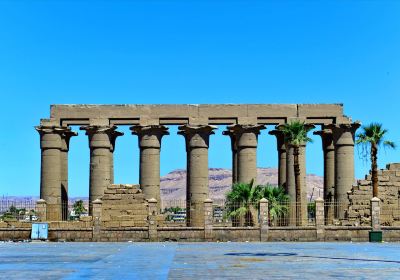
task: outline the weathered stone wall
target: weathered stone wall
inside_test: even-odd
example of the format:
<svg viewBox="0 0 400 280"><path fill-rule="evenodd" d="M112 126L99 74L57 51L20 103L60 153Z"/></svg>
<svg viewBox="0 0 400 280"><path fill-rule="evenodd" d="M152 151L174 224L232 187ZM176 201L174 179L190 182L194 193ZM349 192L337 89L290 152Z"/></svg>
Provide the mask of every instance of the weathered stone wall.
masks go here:
<svg viewBox="0 0 400 280"><path fill-rule="evenodd" d="M141 227L143 228L137 227L139 228L117 228L107 229L101 230L100 235L99 241L104 242L123 242L132 241L134 242L149 241L148 228L146 227Z"/></svg>
<svg viewBox="0 0 400 280"><path fill-rule="evenodd" d="M302 242L311 241L317 241L317 237L316 228L314 227L287 227L289 228L284 227L281 227L277 228L270 228L268 231L267 240L264 241L298 241Z"/></svg>
<svg viewBox="0 0 400 280"><path fill-rule="evenodd" d="M260 241L260 229L258 228L253 228L233 227L223 227L219 228L213 228L213 232L212 236L214 241Z"/></svg>
<svg viewBox="0 0 400 280"><path fill-rule="evenodd" d="M357 242L368 241L369 239L369 232L371 229L371 227L367 227L365 226L361 227L351 226L338 226L334 227L326 227L325 230L325 234L324 241L352 241ZM400 237L400 232L398 232L397 236L398 241ZM385 235L386 237L386 232L384 231L384 239L386 242Z"/></svg>
<svg viewBox="0 0 400 280"><path fill-rule="evenodd" d="M191 242L204 241L205 235L204 228L198 228L200 227L192 228L188 228L168 227L161 227L157 229L157 240L160 241L186 241Z"/></svg>
<svg viewBox="0 0 400 280"><path fill-rule="evenodd" d="M326 227L323 240L317 238L316 229L312 227L299 229L295 228L269 228L266 240L260 238L260 230L257 228L252 229L244 228L235 229L227 228L216 228L213 232L211 241L230 241L239 242L252 241L256 242L263 241L273 242L288 241L301 241L305 242L324 241L343 241L364 242L368 242L368 234L371 229L370 227L361 227L334 226L330 227ZM148 242L148 228L123 228L121 229L105 229L101 231L101 238L97 241L108 242L125 242L129 241L138 242ZM157 241L180 241L195 242L206 241L204 237L204 229L200 228L159 228L157 232ZM93 241L92 236L93 233L92 228L81 229L49 228L49 241L65 241L86 242ZM30 228L9 228L0 228L0 241L6 241L11 240L16 241L29 240L31 232ZM387 242L400 242L400 227L383 227L383 240Z"/></svg>
<svg viewBox="0 0 400 280"><path fill-rule="evenodd" d="M125 185L111 184L104 192L102 199L102 204L101 225L105 228L112 228L147 227L148 223L147 219L148 215L148 205L140 188L139 185Z"/></svg>
<svg viewBox="0 0 400 280"><path fill-rule="evenodd" d="M386 169L378 171L379 189L379 198L381 201L381 224L389 226L400 226L400 213L399 209L400 201L399 197L400 195L400 163L393 163L387 165ZM367 175L364 180L359 180L357 183L348 194L349 202L349 206L347 219L349 225L371 225L370 208L370 201L372 197L372 186L371 175Z"/></svg>

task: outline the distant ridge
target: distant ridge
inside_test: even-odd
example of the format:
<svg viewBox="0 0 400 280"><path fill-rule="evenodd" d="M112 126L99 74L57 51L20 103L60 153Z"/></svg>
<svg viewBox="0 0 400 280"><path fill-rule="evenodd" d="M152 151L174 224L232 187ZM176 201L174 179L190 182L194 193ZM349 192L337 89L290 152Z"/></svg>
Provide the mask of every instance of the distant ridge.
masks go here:
<svg viewBox="0 0 400 280"><path fill-rule="evenodd" d="M169 173L161 178L161 196L163 200L186 200L186 170L178 169ZM209 177L210 199L224 199L227 192L231 189L232 177L231 170L222 168L209 168ZM314 199L319 196L322 196L323 190L323 177L312 174L308 174L306 178L307 182L307 187L308 197ZM257 182L260 184L264 184L269 183L276 186L278 182L278 172L277 168L257 168ZM0 196L0 202L4 207L13 202L19 203L20 206L31 201L35 201L40 198L37 196ZM87 203L89 197L69 197L69 204L71 205L75 202L73 201L82 200Z"/></svg>
<svg viewBox="0 0 400 280"><path fill-rule="evenodd" d="M163 200L184 200L186 196L186 170L178 169L169 173L161 178L161 196ZM224 199L227 192L231 189L232 179L232 173L230 169L218 168L209 168L209 179L210 199ZM307 184L307 189L308 197L314 199L319 196L322 196L323 190L323 177L312 174L308 174L306 178ZM257 168L257 182L260 184L264 184L269 183L273 185L278 185L278 172L277 168Z"/></svg>

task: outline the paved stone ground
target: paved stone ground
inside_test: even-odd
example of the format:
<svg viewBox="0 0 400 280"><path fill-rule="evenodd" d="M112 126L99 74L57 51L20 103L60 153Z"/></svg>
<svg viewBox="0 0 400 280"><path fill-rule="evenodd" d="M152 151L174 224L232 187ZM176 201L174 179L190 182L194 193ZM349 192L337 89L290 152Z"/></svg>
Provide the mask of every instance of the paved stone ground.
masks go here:
<svg viewBox="0 0 400 280"><path fill-rule="evenodd" d="M394 243L373 244L369 243L0 243L0 279L137 279L326 279L400 279L400 244Z"/></svg>

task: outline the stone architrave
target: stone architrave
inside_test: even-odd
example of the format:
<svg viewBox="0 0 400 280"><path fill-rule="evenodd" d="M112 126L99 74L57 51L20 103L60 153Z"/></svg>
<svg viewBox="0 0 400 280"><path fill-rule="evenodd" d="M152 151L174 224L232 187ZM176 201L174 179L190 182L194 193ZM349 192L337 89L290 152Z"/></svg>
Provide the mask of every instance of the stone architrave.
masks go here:
<svg viewBox="0 0 400 280"><path fill-rule="evenodd" d="M123 132L115 131L114 130L111 134L110 143L111 143L110 150L110 169L111 175L110 180L111 184L114 184L114 153L116 144L116 140L119 136L123 136L124 134Z"/></svg>
<svg viewBox="0 0 400 280"><path fill-rule="evenodd" d="M62 145L60 154L61 158L61 193L62 215L62 220L65 220L64 221L68 219L68 159L69 145L71 137L77 136L79 134L68 129L66 129L61 135L61 141Z"/></svg>
<svg viewBox="0 0 400 280"><path fill-rule="evenodd" d="M89 215L92 215L92 202L97 199L101 199L104 194L104 190L111 184L111 163L110 156L112 135L115 134L116 126L99 125L93 125L89 126L84 126L79 129L84 130L89 139L90 157L90 172L89 195Z"/></svg>
<svg viewBox="0 0 400 280"><path fill-rule="evenodd" d="M187 216L188 226L204 226L204 202L208 197L209 193L208 184L208 157L209 139L210 135L214 134L213 130L217 128L215 126L205 125L184 125L179 127L179 134L185 137L187 156Z"/></svg>
<svg viewBox="0 0 400 280"><path fill-rule="evenodd" d="M62 134L71 132L68 127L48 126L42 125L34 128L40 133L41 157L41 174L40 199L46 200L47 206L47 215L46 220L51 221L58 221L62 220L62 209L61 205L62 199L62 170L64 170L62 162L61 151L63 147Z"/></svg>
<svg viewBox="0 0 400 280"><path fill-rule="evenodd" d="M350 191L355 180L354 173L354 154L355 132L360 127L360 123L356 122L355 123L341 124L336 124L328 125L327 128L332 130L335 150L335 191L334 196L337 207L335 211L335 218L340 219L345 219L345 212L348 206L348 201L347 192Z"/></svg>
<svg viewBox="0 0 400 280"><path fill-rule="evenodd" d="M324 188L323 192L324 194L323 199L326 204L325 211L325 215L326 215L325 219L327 224L332 224L334 216L334 207L333 207L335 188L335 152L333 140L332 130L328 129L323 129L315 132L312 134L321 136L324 156Z"/></svg>
<svg viewBox="0 0 400 280"><path fill-rule="evenodd" d="M265 129L265 125L247 125L235 124L237 125L228 126L228 131L234 135L236 141L237 153L237 182L244 183L249 183L253 180L255 181L257 177L257 153L258 135L260 134L260 130Z"/></svg>
<svg viewBox="0 0 400 280"><path fill-rule="evenodd" d="M138 126L130 127L132 134L139 136L140 160L140 168L139 183L144 195L146 199L156 199L159 207L161 202L160 191L160 154L162 137L165 135L169 135L168 128L162 125Z"/></svg>
<svg viewBox="0 0 400 280"><path fill-rule="evenodd" d="M238 182L237 169L238 164L237 149L237 143L235 135L232 131L228 130L224 131L223 130L223 135L226 135L230 137L231 141L232 160L232 184L234 184Z"/></svg>
<svg viewBox="0 0 400 280"><path fill-rule="evenodd" d="M275 136L277 141L278 161L278 185L281 186L287 191L286 180L286 157L287 159L286 151L285 138L283 132L277 129L269 132L270 135L274 135Z"/></svg>

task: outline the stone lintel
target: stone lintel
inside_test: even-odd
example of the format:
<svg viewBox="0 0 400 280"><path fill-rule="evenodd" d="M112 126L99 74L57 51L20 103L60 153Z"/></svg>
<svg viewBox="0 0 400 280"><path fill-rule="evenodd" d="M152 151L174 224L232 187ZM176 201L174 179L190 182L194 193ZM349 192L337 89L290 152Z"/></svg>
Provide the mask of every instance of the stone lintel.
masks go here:
<svg viewBox="0 0 400 280"><path fill-rule="evenodd" d="M257 124L258 120L257 121L257 117L238 117L237 120L237 124L240 125L247 126Z"/></svg>
<svg viewBox="0 0 400 280"><path fill-rule="evenodd" d="M146 115L141 115L140 117L139 124L144 127L149 126L155 126L160 125L160 121L159 118L155 117L153 117Z"/></svg>
<svg viewBox="0 0 400 280"><path fill-rule="evenodd" d="M207 126L209 123L209 121L207 117L190 117L189 120L189 125L192 126L197 126L195 125L200 126Z"/></svg>
<svg viewBox="0 0 400 280"><path fill-rule="evenodd" d="M110 126L110 123L109 119L105 118L91 118L89 121L89 126Z"/></svg>

